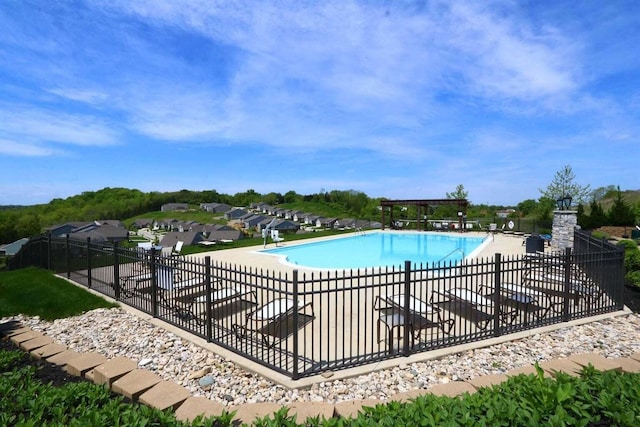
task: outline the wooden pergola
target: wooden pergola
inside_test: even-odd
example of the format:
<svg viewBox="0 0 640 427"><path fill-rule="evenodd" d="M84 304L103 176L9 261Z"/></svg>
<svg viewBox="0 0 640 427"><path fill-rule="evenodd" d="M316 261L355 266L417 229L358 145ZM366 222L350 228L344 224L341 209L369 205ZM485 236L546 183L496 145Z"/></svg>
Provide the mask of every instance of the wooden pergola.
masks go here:
<svg viewBox="0 0 640 427"><path fill-rule="evenodd" d="M459 230L464 230L463 222L466 217L469 202L465 199L415 199L411 200L384 200L380 202L382 214L382 229L385 230L385 213L388 208L389 212L390 224L394 224L393 217L393 209L395 205L406 206L417 206L417 213L416 218L417 224L416 229L419 230L427 229L425 228L427 222L426 215L429 206L450 205L454 205L458 207L458 222ZM424 208L425 215L423 216L421 208Z"/></svg>

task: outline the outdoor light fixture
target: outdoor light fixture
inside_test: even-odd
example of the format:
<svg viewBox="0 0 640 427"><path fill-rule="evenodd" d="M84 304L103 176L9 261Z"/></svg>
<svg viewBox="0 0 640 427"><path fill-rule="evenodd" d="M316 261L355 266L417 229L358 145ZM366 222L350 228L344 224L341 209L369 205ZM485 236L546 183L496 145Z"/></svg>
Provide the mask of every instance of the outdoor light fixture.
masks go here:
<svg viewBox="0 0 640 427"><path fill-rule="evenodd" d="M564 195L556 200L558 209L561 210L569 210L571 206L572 201L572 197L569 195Z"/></svg>

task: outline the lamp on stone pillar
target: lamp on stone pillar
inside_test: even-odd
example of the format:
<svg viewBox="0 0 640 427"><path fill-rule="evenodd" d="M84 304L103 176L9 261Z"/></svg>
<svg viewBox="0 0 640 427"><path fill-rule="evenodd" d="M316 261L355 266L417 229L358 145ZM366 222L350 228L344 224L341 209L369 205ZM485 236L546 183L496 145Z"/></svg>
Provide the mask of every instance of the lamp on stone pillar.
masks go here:
<svg viewBox="0 0 640 427"><path fill-rule="evenodd" d="M572 197L566 194L556 200L558 210L560 210L565 211L571 209Z"/></svg>
<svg viewBox="0 0 640 427"><path fill-rule="evenodd" d="M551 246L557 250L573 247L574 231L577 225L577 218L576 211L571 210L572 197L566 194L556 200L557 205L557 209L554 213L552 228L552 237Z"/></svg>

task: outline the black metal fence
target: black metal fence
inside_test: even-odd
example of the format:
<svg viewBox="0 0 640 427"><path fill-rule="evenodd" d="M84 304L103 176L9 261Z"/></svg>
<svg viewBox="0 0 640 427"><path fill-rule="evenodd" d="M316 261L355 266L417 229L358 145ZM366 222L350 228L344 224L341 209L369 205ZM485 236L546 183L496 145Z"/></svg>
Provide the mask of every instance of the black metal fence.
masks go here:
<svg viewBox="0 0 640 427"><path fill-rule="evenodd" d="M7 265L11 269L32 265L48 269L270 368L294 379L488 338L623 309L624 255L623 250L576 231L574 249L555 253L536 253L514 256L495 255L492 259L472 259L459 264L413 265L409 262L395 268L280 273L243 266L211 262L211 258L165 257L155 250L145 251L44 236L33 239Z"/></svg>

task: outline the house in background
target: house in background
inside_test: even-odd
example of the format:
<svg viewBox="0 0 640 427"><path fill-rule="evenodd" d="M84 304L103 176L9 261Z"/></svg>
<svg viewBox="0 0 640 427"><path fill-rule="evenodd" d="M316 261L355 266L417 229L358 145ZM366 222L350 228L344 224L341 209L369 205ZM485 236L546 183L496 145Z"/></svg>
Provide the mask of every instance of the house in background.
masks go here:
<svg viewBox="0 0 640 427"><path fill-rule="evenodd" d="M270 222L271 218L269 218L264 215L252 215L248 217L243 219L242 220L243 228L247 229L248 230L254 228L259 224L267 219L268 219Z"/></svg>
<svg viewBox="0 0 640 427"><path fill-rule="evenodd" d="M207 237L207 241L211 242L232 241L240 240L244 238L244 234L241 231L233 229L228 230L226 229L222 229L220 230L212 230Z"/></svg>
<svg viewBox="0 0 640 427"><path fill-rule="evenodd" d="M297 232L300 228L300 224L296 222L289 220L279 219L271 226L272 229L287 233L293 233Z"/></svg>
<svg viewBox="0 0 640 427"><path fill-rule="evenodd" d="M100 222L97 221L75 229L71 232L68 235L70 239L79 240L87 240L88 237L93 242L119 242L128 240L128 231L124 226L104 225ZM114 224L120 222L106 221Z"/></svg>
<svg viewBox="0 0 640 427"><path fill-rule="evenodd" d="M154 223L154 219L144 218L139 218L132 223L132 228L136 229L149 228L149 229L153 228Z"/></svg>
<svg viewBox="0 0 640 427"><path fill-rule="evenodd" d="M13 256L19 252L23 245L29 241L29 238L22 238L18 240L1 246L0 247L0 255Z"/></svg>
<svg viewBox="0 0 640 427"><path fill-rule="evenodd" d="M511 214L512 214L516 212L515 209L507 209L503 210L500 210L496 212L496 216L499 218L506 218Z"/></svg>
<svg viewBox="0 0 640 427"><path fill-rule="evenodd" d="M199 205L201 209L211 213L225 213L231 210L232 208L231 206L223 203L203 203Z"/></svg>
<svg viewBox="0 0 640 427"><path fill-rule="evenodd" d="M160 246L165 247L175 247L178 241L182 241L186 246L195 245L204 240L202 233L196 232L168 232L162 239L159 244Z"/></svg>
<svg viewBox="0 0 640 427"><path fill-rule="evenodd" d="M242 208L232 208L232 209L224 213L224 218L227 220L237 220L241 218L249 213L248 211Z"/></svg>
<svg viewBox="0 0 640 427"><path fill-rule="evenodd" d="M316 220L316 227L322 227L327 229L332 228L334 228L335 223L339 220L336 218L327 218L321 217Z"/></svg>
<svg viewBox="0 0 640 427"><path fill-rule="evenodd" d="M71 222L60 224L45 228L44 231L49 234L53 237L58 237L65 236L70 233L74 230L92 223L91 222Z"/></svg>
<svg viewBox="0 0 640 427"><path fill-rule="evenodd" d="M83 222L71 222L46 228L45 232L50 234L53 237L64 237L68 236L75 240L85 240L90 237L91 241L102 242L118 242L128 240L128 231L120 221L116 220L101 220L103 221Z"/></svg>
<svg viewBox="0 0 640 427"><path fill-rule="evenodd" d="M161 210L162 212L175 211L184 211L188 210L188 204L186 203L168 203L161 206Z"/></svg>

